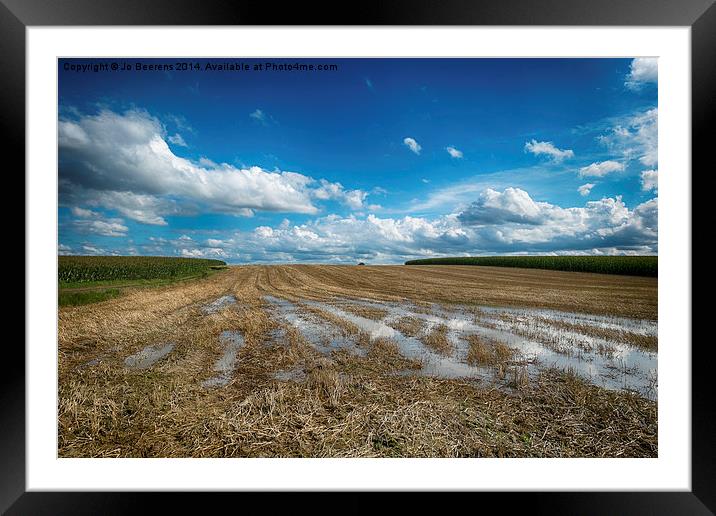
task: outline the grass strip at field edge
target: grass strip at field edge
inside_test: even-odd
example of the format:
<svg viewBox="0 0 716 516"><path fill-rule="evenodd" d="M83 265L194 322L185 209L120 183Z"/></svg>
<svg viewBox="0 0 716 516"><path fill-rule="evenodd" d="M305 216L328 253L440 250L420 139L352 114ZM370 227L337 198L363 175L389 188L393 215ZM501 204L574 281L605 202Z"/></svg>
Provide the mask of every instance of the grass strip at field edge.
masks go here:
<svg viewBox="0 0 716 516"><path fill-rule="evenodd" d="M212 268L199 274L175 278L163 278L139 280L129 283L124 280L112 280L92 282L84 282L92 285L75 287L78 283L63 284L58 282L58 307L69 306L80 306L100 302L119 297L125 293L125 289L138 288L157 288L194 280L206 279L215 273L225 269Z"/></svg>

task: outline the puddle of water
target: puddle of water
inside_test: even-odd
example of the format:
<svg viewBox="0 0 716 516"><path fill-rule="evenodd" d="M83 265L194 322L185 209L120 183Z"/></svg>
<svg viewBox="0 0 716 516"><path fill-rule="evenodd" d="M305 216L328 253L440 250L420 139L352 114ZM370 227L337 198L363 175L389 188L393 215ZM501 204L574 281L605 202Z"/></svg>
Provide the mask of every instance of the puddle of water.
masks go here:
<svg viewBox="0 0 716 516"><path fill-rule="evenodd" d="M215 313L221 310L226 307L236 303L237 302L236 298L232 295L227 295L221 297L210 303L204 306L202 310L207 315Z"/></svg>
<svg viewBox="0 0 716 516"><path fill-rule="evenodd" d="M321 307L355 324L373 335L391 338L397 342L406 356L417 359L422 353L424 363L423 374L436 374L443 377L464 376L486 376L488 372L487 368L465 365L469 346L465 338L469 335L476 335L489 340L502 342L517 350L528 364L528 371L532 377L547 366L575 372L592 383L606 388L634 390L654 400L657 395L657 354L640 348L560 327L560 323L621 331L629 331L646 335L657 335L657 322L614 317L587 315L545 310L485 307L474 309L459 306L447 309L434 304L431 314L422 309L411 309L410 305L346 299ZM447 339L453 344L454 351L451 357L435 357L418 341L440 323L448 327ZM347 303L385 309L389 313L383 320L378 322L359 317L340 309L340 305ZM390 326L405 317L413 317L423 321L423 328L416 338L407 337Z"/></svg>
<svg viewBox="0 0 716 516"><path fill-rule="evenodd" d="M300 313L297 306L286 300L267 295L263 298L272 305L280 318L297 329L306 341L322 354L329 355L333 350L344 349L361 356L365 356L367 351L357 346L355 341L345 336L342 330L329 322L325 321L306 313Z"/></svg>
<svg viewBox="0 0 716 516"><path fill-rule="evenodd" d="M495 315L508 314L535 317L549 320L580 324L597 328L631 332L649 336L658 336L658 325L656 321L629 318L613 316L604 316L546 309L533 309L479 306L477 310L488 315Z"/></svg>
<svg viewBox="0 0 716 516"><path fill-rule="evenodd" d="M278 371L272 376L277 380L287 382L295 382L300 383L306 380L306 374L304 370L300 367L296 367L286 370Z"/></svg>
<svg viewBox="0 0 716 516"><path fill-rule="evenodd" d="M235 366L239 349L244 346L244 339L240 332L236 331L224 331L220 336L220 341L224 346L224 352L220 358L214 363L213 371L219 373L217 376L207 379L202 382L202 387L219 387L227 385L230 382Z"/></svg>
<svg viewBox="0 0 716 516"><path fill-rule="evenodd" d="M78 366L77 369L80 370L91 367L94 367L100 364L106 359L108 358L108 354L119 351L119 346L114 345L108 350L96 357Z"/></svg>
<svg viewBox="0 0 716 516"><path fill-rule="evenodd" d="M82 370L86 368L93 367L99 365L101 362L101 358L95 358L81 364L77 367L77 370Z"/></svg>
<svg viewBox="0 0 716 516"><path fill-rule="evenodd" d="M410 359L418 360L423 364L421 374L450 378L467 377L476 377L483 378L489 376L489 372L483 368L473 367L456 359L455 357L440 355L427 348L419 339L405 335L384 322L365 318L340 309L334 306L311 301L306 303L315 306L344 319L352 323L368 334L371 341L381 338L390 339L397 344L402 355Z"/></svg>
<svg viewBox="0 0 716 516"><path fill-rule="evenodd" d="M174 349L174 343L168 343L168 344L149 346L146 347L137 353L126 357L124 361L126 367L133 369L145 369L151 366L166 356Z"/></svg>

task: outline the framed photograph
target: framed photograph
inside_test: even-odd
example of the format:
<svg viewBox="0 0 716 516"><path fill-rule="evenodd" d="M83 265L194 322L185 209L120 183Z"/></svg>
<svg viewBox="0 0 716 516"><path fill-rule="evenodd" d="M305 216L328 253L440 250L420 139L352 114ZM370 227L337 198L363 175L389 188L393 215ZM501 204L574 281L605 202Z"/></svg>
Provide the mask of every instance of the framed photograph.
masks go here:
<svg viewBox="0 0 716 516"><path fill-rule="evenodd" d="M24 2L4 0L0 6L1 80L5 139L25 171L26 311L25 351L14 350L3 391L1 508L11 514L128 512L147 502L128 493L159 491L170 505L176 491L420 491L521 492L538 512L711 514L716 504L708 352L692 344L692 170L704 152L713 110L716 9L709 0L659 4L638 0L594 7L587 1L522 2L365 4L350 17L315 5L278 11L269 5L180 2Z"/></svg>

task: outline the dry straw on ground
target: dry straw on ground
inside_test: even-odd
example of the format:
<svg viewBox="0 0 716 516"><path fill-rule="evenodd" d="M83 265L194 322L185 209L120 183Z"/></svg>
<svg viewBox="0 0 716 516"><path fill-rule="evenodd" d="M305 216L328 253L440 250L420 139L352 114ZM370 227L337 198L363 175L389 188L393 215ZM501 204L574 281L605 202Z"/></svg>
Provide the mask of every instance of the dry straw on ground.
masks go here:
<svg viewBox="0 0 716 516"><path fill-rule="evenodd" d="M244 267L229 268L204 280L154 289L138 289L118 299L59 311L59 456L64 457L352 457L518 457L657 457L657 404L637 395L590 386L572 374L550 370L531 380L507 347L498 343L480 343L471 359L503 368L500 387L488 382L439 379L409 374L421 365L402 356L391 340L362 341L365 357L342 350L323 357L294 329L276 320L262 296L269 294L293 300L355 298L540 306L656 318L656 280L649 278L608 277L546 271L494 270L471 267ZM239 330L245 339L231 382L223 388L203 388L201 382L212 376L212 366L222 352L219 336L225 330ZM175 344L173 352L148 370L131 370L122 366L125 357L160 341ZM201 310L205 304L230 293L238 302L208 316ZM396 322L416 336L422 329L414 320ZM290 370L296 379L278 380L276 374ZM360 338L360 331L345 324L343 330ZM323 312L312 315L336 323ZM440 341L440 328L430 334Z"/></svg>

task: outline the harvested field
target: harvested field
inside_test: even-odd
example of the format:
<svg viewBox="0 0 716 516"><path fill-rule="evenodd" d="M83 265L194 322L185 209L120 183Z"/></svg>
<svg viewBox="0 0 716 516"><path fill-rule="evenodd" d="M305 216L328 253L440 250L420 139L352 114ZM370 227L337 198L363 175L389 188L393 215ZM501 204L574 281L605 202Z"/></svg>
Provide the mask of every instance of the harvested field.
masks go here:
<svg viewBox="0 0 716 516"><path fill-rule="evenodd" d="M657 279L581 273L465 266L240 266L177 285L131 291L124 296L90 305L59 308L59 455L63 457L404 457L657 457Z"/></svg>

